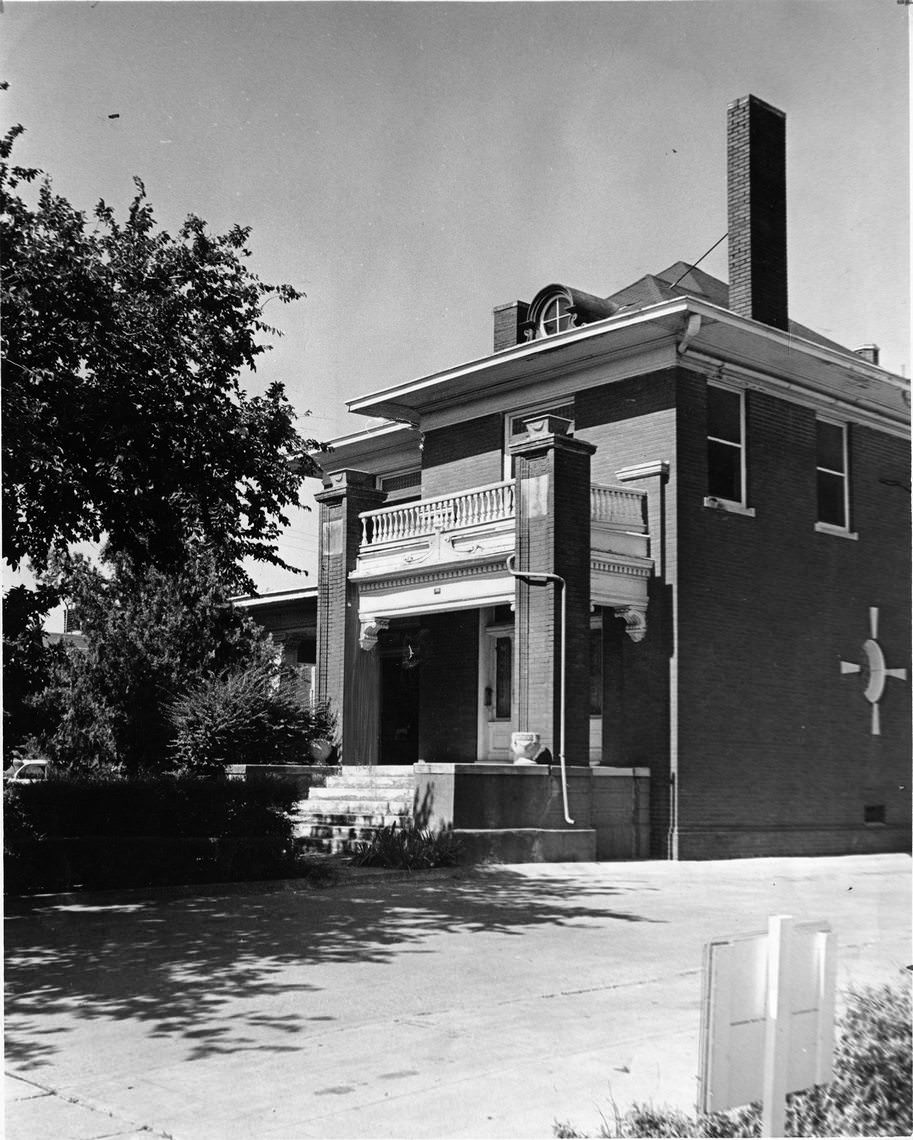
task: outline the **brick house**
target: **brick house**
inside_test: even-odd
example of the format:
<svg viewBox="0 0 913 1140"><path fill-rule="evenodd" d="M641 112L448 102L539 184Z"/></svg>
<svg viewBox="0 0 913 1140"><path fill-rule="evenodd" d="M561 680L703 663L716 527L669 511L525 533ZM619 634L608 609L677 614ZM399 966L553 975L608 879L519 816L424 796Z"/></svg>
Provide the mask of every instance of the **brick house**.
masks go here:
<svg viewBox="0 0 913 1140"><path fill-rule="evenodd" d="M526 832L528 858L709 857L907 849L910 823L910 546L908 382L880 368L875 346L851 351L790 320L787 309L785 115L751 95L728 109L729 286L681 261L603 298L553 283L532 298L496 307L491 355L351 400L348 409L384 421L340 440L321 458L319 589L306 619L316 626L316 685L338 710L342 765L412 766L422 818L486 837ZM539 764L513 764L512 733L536 733Z"/></svg>

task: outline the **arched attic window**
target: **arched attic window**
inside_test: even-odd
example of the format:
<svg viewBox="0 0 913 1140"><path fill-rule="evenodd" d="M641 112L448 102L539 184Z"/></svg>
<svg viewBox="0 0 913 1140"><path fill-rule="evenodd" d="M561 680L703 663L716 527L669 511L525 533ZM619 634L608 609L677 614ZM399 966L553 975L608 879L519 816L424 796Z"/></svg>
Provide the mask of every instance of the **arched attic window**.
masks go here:
<svg viewBox="0 0 913 1140"><path fill-rule="evenodd" d="M554 283L540 291L530 305L525 328L526 337L530 340L540 339L558 334L591 322L613 316L618 307L604 299Z"/></svg>
<svg viewBox="0 0 913 1140"><path fill-rule="evenodd" d="M571 327L573 319L570 300L566 295L559 295L550 299L546 304L538 321L537 332L538 336L547 336L562 332Z"/></svg>

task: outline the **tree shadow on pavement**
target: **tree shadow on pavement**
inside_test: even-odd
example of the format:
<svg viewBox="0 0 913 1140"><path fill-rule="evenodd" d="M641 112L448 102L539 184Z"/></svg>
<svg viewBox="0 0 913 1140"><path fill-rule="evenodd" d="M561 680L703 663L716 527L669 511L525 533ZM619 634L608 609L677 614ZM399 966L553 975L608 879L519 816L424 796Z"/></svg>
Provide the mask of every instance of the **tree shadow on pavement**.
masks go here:
<svg viewBox="0 0 913 1140"><path fill-rule="evenodd" d="M186 1061L245 1050L272 1053L297 1051L309 1035L324 1032L336 1016L307 998L322 990L309 966L357 963L384 965L405 954L445 954L440 935L523 935L538 927L610 929L613 924L658 921L611 907L613 891L582 872L562 871L538 879L505 867L431 880L353 883L345 890L271 890L230 893L202 886L198 896L116 902L116 895L32 901L6 917L6 1058L17 1071L33 1071L54 1063L78 1023L132 1020L142 1025L145 1037L165 1037L183 1048Z"/></svg>

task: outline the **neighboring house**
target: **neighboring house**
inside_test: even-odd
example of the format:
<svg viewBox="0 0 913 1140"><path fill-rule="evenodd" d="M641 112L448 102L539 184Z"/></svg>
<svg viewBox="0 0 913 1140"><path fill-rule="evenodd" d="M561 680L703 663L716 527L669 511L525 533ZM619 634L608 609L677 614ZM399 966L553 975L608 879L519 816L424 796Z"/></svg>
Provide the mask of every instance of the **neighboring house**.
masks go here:
<svg viewBox="0 0 913 1140"><path fill-rule="evenodd" d="M279 663L297 673L299 691L310 702L316 700L316 677L317 587L269 593L265 595L246 595L232 599L234 605L245 610L270 633L279 650Z"/></svg>
<svg viewBox="0 0 913 1140"><path fill-rule="evenodd" d="M555 283L530 300L495 307L492 355L349 401L348 410L388 421L335 441L321 461L319 586L316 607L316 684L338 711L342 764L415 764L419 790L450 798L439 819L458 823L460 796L477 799L470 827L554 828L559 751L571 771L574 826L598 827L598 776L614 776L622 797L649 804L649 834L633 853L675 858L907 849L910 823L910 618L909 383L879 367L877 347L849 350L791 321L787 311L785 125L783 113L750 95L731 104L728 115L729 286L681 261L603 298ZM556 763L527 810L530 767L508 769L512 732L536 732ZM304 595L295 599L302 631L312 604ZM604 858L615 850L599 831L596 852ZM486 769L500 776L481 791Z"/></svg>

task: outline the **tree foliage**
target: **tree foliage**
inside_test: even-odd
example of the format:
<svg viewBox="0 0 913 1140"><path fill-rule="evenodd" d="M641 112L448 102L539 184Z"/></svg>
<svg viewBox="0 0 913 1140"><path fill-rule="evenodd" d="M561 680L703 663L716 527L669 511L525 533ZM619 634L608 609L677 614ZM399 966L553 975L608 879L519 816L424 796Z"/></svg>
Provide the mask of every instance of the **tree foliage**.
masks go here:
<svg viewBox="0 0 913 1140"><path fill-rule="evenodd" d="M57 569L56 584L78 609L84 646L69 646L37 701L44 720L41 742L55 762L73 769L116 768L129 772L169 769L175 763L169 748L173 733L167 713L168 706L197 682L232 669L272 665L274 649L267 633L228 601L226 590L210 555L201 553L179 570L166 573L153 567L139 568L123 554L114 559L107 575L82 558L71 559Z"/></svg>
<svg viewBox="0 0 913 1140"><path fill-rule="evenodd" d="M304 703L291 683L277 683L275 668L268 662L200 678L174 701L167 712L174 731L172 752L182 771L205 774L222 770L226 764L263 764L310 763L308 745L315 740L333 738L334 722L326 706L310 707Z"/></svg>
<svg viewBox="0 0 913 1140"><path fill-rule="evenodd" d="M19 125L0 142L0 242L2 246L4 429L3 557L15 568L26 559L41 572L55 547L105 539L113 553L166 570L183 566L192 543L202 540L221 572L243 589L251 585L238 566L245 557L284 566L275 546L304 475L315 471L307 453L318 443L300 437L282 384L272 383L260 397L245 394L241 375L254 369L275 330L262 319L265 305L274 298L286 304L302 296L291 285L267 285L248 267L250 230L237 225L222 236L210 233L201 218L190 214L175 236L159 229L141 180L123 221L101 200L89 217L54 192L48 178L25 190L41 173L9 162Z"/></svg>

